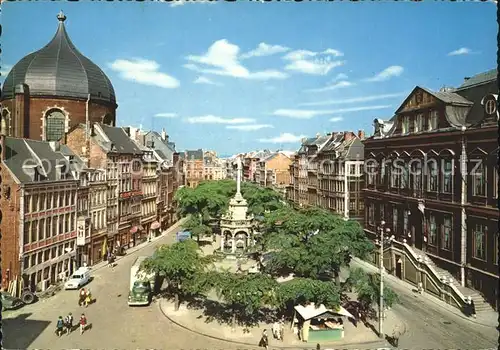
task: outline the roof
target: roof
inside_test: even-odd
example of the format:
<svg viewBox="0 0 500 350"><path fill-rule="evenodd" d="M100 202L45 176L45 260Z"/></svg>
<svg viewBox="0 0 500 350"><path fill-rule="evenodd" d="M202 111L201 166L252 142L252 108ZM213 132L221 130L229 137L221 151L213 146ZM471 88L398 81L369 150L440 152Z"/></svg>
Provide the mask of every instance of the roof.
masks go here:
<svg viewBox="0 0 500 350"><path fill-rule="evenodd" d="M498 74L497 69L491 69L491 70L484 72L478 74L465 80L463 84L458 87L457 90L460 89L469 88L475 85L478 85L483 84L490 81L496 80Z"/></svg>
<svg viewBox="0 0 500 350"><path fill-rule="evenodd" d="M5 158L4 165L8 168L19 183L33 183L36 181L32 175L35 167L42 176L43 174L47 181L54 181L58 180L57 165L65 165L70 168L67 170L74 170L74 167L61 151L54 151L48 142L17 138L5 137L5 151L4 149ZM67 174L67 180L76 180L70 171ZM67 152L67 147L62 151ZM36 182L41 182L38 178Z"/></svg>
<svg viewBox="0 0 500 350"><path fill-rule="evenodd" d="M186 159L189 160L203 160L204 158L203 152L202 149L197 149L199 150L186 150Z"/></svg>
<svg viewBox="0 0 500 350"><path fill-rule="evenodd" d="M341 306L335 311L331 309L327 309L322 303L319 307L316 307L314 303L312 303L306 306L298 305L294 307L295 311L305 320L308 320L322 315L326 313L336 314L339 315L351 318L354 318L354 316Z"/></svg>
<svg viewBox="0 0 500 350"><path fill-rule="evenodd" d="M472 105L473 103L464 97L453 92L444 92L438 91L440 92L435 92L426 88L420 87L419 88L432 95L438 99L448 104L455 104Z"/></svg>
<svg viewBox="0 0 500 350"><path fill-rule="evenodd" d="M97 134L95 138L103 149L108 152L114 151L114 152L130 154L141 154L143 153L138 144L131 139L127 134L123 128L119 127L113 127L102 124L97 125L103 131L110 142L101 138ZM110 147L113 146L113 149Z"/></svg>
<svg viewBox="0 0 500 350"><path fill-rule="evenodd" d="M2 100L13 98L14 90L18 84L28 84L30 95L59 96L87 99L89 94L93 100L100 100L116 104L115 92L110 80L100 68L89 59L79 52L71 41L66 31L64 23L66 17L61 11L57 17L59 22L57 32L49 43L41 49L26 56L17 62L6 77L2 91Z"/></svg>

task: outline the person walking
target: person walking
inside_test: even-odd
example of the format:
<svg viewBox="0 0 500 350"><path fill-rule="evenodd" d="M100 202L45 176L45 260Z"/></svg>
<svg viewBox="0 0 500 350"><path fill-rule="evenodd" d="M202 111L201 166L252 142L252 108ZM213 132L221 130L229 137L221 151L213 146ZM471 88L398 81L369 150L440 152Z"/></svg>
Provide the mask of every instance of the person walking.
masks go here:
<svg viewBox="0 0 500 350"><path fill-rule="evenodd" d="M80 334L84 334L83 333L85 330L87 325L87 321L86 317L84 313L82 313L80 317L79 323L80 325Z"/></svg>
<svg viewBox="0 0 500 350"><path fill-rule="evenodd" d="M88 305L90 305L92 301L92 297L90 289L89 288L86 292L84 301L84 305L87 309Z"/></svg>
<svg viewBox="0 0 500 350"><path fill-rule="evenodd" d="M476 318L476 313L475 304L471 297L472 296L468 296L468 300L470 307L470 313L473 318Z"/></svg>
<svg viewBox="0 0 500 350"><path fill-rule="evenodd" d="M65 322L65 324L67 335L69 335L73 330L73 317L71 312L66 316L64 324Z"/></svg>
<svg viewBox="0 0 500 350"><path fill-rule="evenodd" d="M64 327L64 322L62 316L59 316L58 321L57 319L56 329L56 333L58 337L61 337L63 333Z"/></svg>
<svg viewBox="0 0 500 350"><path fill-rule="evenodd" d="M267 330L265 329L264 328L261 339L259 343L259 347L263 347L267 350L268 348L269 341L268 340Z"/></svg>
<svg viewBox="0 0 500 350"><path fill-rule="evenodd" d="M85 301L86 296L86 292L85 288L81 288L79 294L79 298L78 305L81 306L82 306L82 305Z"/></svg>

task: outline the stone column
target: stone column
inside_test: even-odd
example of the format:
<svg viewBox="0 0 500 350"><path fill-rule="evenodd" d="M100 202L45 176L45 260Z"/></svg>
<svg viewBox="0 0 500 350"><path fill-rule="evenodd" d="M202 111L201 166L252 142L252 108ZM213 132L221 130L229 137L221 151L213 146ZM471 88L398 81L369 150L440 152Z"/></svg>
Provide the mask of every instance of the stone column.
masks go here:
<svg viewBox="0 0 500 350"><path fill-rule="evenodd" d="M222 253L224 250L224 246L225 238L224 240L225 234L224 232L221 236L221 249Z"/></svg>
<svg viewBox="0 0 500 350"><path fill-rule="evenodd" d="M236 245L234 234L231 240L232 244L231 250L233 254L236 252Z"/></svg>

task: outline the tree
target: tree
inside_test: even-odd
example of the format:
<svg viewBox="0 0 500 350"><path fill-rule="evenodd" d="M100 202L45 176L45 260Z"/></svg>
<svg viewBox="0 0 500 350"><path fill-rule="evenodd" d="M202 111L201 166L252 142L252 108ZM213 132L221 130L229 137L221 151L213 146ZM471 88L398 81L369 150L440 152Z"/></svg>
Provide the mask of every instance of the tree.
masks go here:
<svg viewBox="0 0 500 350"><path fill-rule="evenodd" d="M260 274L236 274L226 271L218 273L212 275L212 283L218 295L231 309L232 315L232 320L231 322L233 329L236 324L237 314L241 318L252 315L260 308L266 305L274 305L274 291L277 285L276 281L272 278L268 276Z"/></svg>
<svg viewBox="0 0 500 350"><path fill-rule="evenodd" d="M297 276L316 279L323 275L334 275L338 287L340 287L340 270L342 266L348 266L352 256L364 257L373 247L372 243L367 239L359 223L352 221L348 221L323 209L315 208L300 210L295 210L289 207L285 207L266 215L264 226L264 246L266 250L273 250L277 252L266 268L268 272L275 275L285 275L294 272Z"/></svg>
<svg viewBox="0 0 500 350"><path fill-rule="evenodd" d="M295 305L308 305L309 303L313 303L317 306L324 304L327 308L335 310L340 306L340 291L334 283L305 278L295 278L291 280L281 283L278 288L276 298L278 306L286 311L291 311Z"/></svg>
<svg viewBox="0 0 500 350"><path fill-rule="evenodd" d="M213 256L203 257L199 254L198 245L193 240L187 240L182 242L178 242L171 245L163 245L158 248L152 257L147 258L141 265L141 269L147 273L155 273L162 277L167 281L168 285L174 296L175 304L175 310L178 310L182 300L189 295L194 295L207 290L208 286L204 277L207 267L213 260Z"/></svg>
<svg viewBox="0 0 500 350"><path fill-rule="evenodd" d="M212 235L212 228L209 226L203 223L200 215L192 215L183 225L183 227L187 230L191 232L192 236L196 237L198 244L200 239L201 238Z"/></svg>
<svg viewBox="0 0 500 350"><path fill-rule="evenodd" d="M360 268L350 269L349 277L346 282L346 287L354 289L358 296L358 300L364 309L367 310L373 305L379 305L380 295L380 278L379 274L368 273ZM396 293L390 288L384 285L384 303L386 307L391 307L400 301Z"/></svg>
<svg viewBox="0 0 500 350"><path fill-rule="evenodd" d="M270 211L274 211L282 208L285 204L281 195L275 191L269 188L264 188L248 183L244 183L242 187L242 193L248 203L249 211L253 214L257 216L261 216Z"/></svg>
<svg viewBox="0 0 500 350"><path fill-rule="evenodd" d="M194 215L201 215L203 223L207 223L212 218L218 218L226 209L228 204L228 200L224 193L217 184L217 182L204 182L194 189L188 188L181 188L176 192L175 197L178 203L178 208L179 214L185 216L189 214Z"/></svg>

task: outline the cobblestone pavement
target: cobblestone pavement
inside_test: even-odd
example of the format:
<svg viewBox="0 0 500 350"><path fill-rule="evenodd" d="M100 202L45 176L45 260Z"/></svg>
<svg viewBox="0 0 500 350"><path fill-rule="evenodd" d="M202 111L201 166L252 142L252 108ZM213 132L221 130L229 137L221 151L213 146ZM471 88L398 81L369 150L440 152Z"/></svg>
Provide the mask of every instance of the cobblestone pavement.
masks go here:
<svg viewBox="0 0 500 350"><path fill-rule="evenodd" d="M157 304L146 307L130 308L127 303L130 267L138 255L151 255L158 245L174 242L174 231L141 249L130 253L118 261L117 266L112 270L106 267L93 271L94 279L88 286L98 301L86 309L77 306L78 291L61 291L53 297L4 315L3 323L4 339L4 348L9 349L148 349L248 349L248 346L238 345L201 336L179 327L171 322L161 313ZM498 333L495 329L472 324L413 295L410 291L397 287L393 288L400 294L401 304L392 309L408 326L408 332L400 338L400 348L418 349L459 348L464 349L497 348ZM55 334L55 322L60 314L62 316L71 311L77 320L81 312L85 312L92 327L88 332L81 335L76 331L68 336L57 338ZM357 348L356 344L349 347L343 344L342 348ZM388 328L385 333L391 333Z"/></svg>

